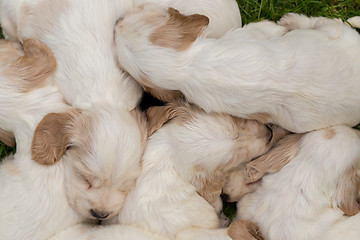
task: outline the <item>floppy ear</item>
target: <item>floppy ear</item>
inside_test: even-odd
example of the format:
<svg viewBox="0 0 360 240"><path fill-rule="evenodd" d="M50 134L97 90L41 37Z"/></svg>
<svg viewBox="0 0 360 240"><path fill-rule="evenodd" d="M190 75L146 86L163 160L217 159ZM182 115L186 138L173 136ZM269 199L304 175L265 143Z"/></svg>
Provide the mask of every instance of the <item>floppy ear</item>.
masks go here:
<svg viewBox="0 0 360 240"><path fill-rule="evenodd" d="M339 178L337 183L335 192L332 198L340 209L348 216L352 216L356 214L360 211L360 206L357 200L357 196L359 192L360 188L360 179L355 168L349 168L344 174L344 175Z"/></svg>
<svg viewBox="0 0 360 240"><path fill-rule="evenodd" d="M294 158L297 154L299 150L300 146L301 139L303 135L301 134L290 134L282 139L271 149L267 153L248 163L246 167L246 182L251 183L256 181L263 177L267 173L273 173L278 171L282 168Z"/></svg>
<svg viewBox="0 0 360 240"><path fill-rule="evenodd" d="M197 193L207 201L211 203L215 202L217 198L221 196L222 189L225 184L226 180L226 174L222 171L217 171L212 173L208 173L205 177L201 178L199 178L194 182L193 183L196 189Z"/></svg>
<svg viewBox="0 0 360 240"><path fill-rule="evenodd" d="M56 68L56 61L54 56L51 50L43 43L38 40L32 39L26 39L23 41L24 55L18 58L11 66L9 70L11 74L15 75L19 81L19 86L22 92L26 92L30 91L35 88L38 88L44 85L49 76L55 72Z"/></svg>
<svg viewBox="0 0 360 240"><path fill-rule="evenodd" d="M177 10L173 8L168 9L169 18L166 24L156 29L150 36L150 40L153 44L158 45L164 47L173 48L177 50L184 50L188 48L201 34L203 30L209 23L209 18L203 15L197 14L186 16L182 14Z"/></svg>
<svg viewBox="0 0 360 240"><path fill-rule="evenodd" d="M73 111L63 113L51 113L47 115L41 120L36 129L33 137L31 149L32 159L36 162L42 165L51 165L55 163L60 160L69 145L69 140L71 136L74 125L75 119L79 112Z"/></svg>
<svg viewBox="0 0 360 240"><path fill-rule="evenodd" d="M154 106L149 108L146 113L148 121L148 137L150 136L157 130L165 123L170 120L176 117L180 117L182 120L186 121L192 118L188 108L188 105L184 103L180 102L173 102L175 103L170 103L164 106Z"/></svg>
<svg viewBox="0 0 360 240"><path fill-rule="evenodd" d="M15 137L13 134L13 133L6 131L0 128L0 141L4 143L6 145L11 147L15 147L16 144Z"/></svg>
<svg viewBox="0 0 360 240"><path fill-rule="evenodd" d="M228 234L231 239L236 240L264 240L264 238L261 233L257 225L249 221L248 221L239 220L232 223L231 224L228 230Z"/></svg>

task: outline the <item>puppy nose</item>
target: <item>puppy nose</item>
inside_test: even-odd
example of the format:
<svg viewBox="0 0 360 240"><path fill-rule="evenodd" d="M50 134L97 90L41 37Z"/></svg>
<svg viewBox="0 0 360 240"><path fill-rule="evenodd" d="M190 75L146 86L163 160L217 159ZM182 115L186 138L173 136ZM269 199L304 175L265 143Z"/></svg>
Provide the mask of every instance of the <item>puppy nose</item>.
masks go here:
<svg viewBox="0 0 360 240"><path fill-rule="evenodd" d="M104 219L108 217L109 215L110 214L106 212L102 212L91 209L90 212L92 216L98 219Z"/></svg>
<svg viewBox="0 0 360 240"><path fill-rule="evenodd" d="M224 202L228 202L229 198L229 195L227 194L223 194L222 193L221 198Z"/></svg>

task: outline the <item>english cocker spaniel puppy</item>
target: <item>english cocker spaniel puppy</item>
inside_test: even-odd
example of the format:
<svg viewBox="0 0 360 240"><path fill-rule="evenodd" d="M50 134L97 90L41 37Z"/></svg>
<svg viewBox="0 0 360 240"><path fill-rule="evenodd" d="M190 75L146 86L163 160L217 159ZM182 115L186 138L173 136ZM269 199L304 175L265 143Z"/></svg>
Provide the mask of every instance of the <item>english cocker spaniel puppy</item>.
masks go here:
<svg viewBox="0 0 360 240"><path fill-rule="evenodd" d="M360 222L359 207L357 200L360 184L359 170L360 162L360 131L344 126L336 126L300 135L288 135L286 141L281 142L271 150L259 158L279 162L283 161L288 162L281 170L264 176L259 187L255 191L244 196L237 204L237 218L251 221L258 225L260 230L266 239L272 240L293 239L322 239L326 240L345 239L360 239L360 231L358 227ZM289 141L290 136L293 140Z"/></svg>
<svg viewBox="0 0 360 240"><path fill-rule="evenodd" d="M148 4L131 11L115 27L115 39L119 65L144 86L181 92L191 102L199 106L208 112L222 112L237 116L276 124L292 132L301 133L341 124L353 126L360 122L359 93L360 81L360 37L356 30L338 20L316 17L311 18L295 14L285 15L278 23L264 22L255 23L230 31L218 39L208 38L203 34L209 23L209 19L205 16L197 14L185 15L173 8L167 9ZM356 25L356 17L349 21Z"/></svg>

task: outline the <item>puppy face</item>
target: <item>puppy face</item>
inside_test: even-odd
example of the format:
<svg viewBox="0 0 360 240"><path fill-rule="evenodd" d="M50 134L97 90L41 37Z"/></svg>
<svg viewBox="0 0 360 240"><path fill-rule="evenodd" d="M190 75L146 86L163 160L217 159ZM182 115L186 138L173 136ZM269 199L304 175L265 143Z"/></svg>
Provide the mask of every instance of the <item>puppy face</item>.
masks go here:
<svg viewBox="0 0 360 240"><path fill-rule="evenodd" d="M67 169L65 179L68 199L71 206L80 214L88 218L103 219L111 218L120 211L129 190L135 185L135 181L140 171L142 154L146 135L145 123L139 113L130 114L126 111L119 112L112 109L93 109L89 111L82 111L81 113L76 111L56 114L49 114L41 121L35 132L32 147L32 154L34 160L43 164L52 164L62 157Z"/></svg>

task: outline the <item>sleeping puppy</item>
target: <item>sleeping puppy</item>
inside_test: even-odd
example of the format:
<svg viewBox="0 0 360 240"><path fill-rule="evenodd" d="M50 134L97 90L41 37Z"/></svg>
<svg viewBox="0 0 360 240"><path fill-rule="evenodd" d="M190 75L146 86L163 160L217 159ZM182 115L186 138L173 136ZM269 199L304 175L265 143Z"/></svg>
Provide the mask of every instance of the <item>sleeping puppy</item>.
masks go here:
<svg viewBox="0 0 360 240"><path fill-rule="evenodd" d="M261 181L261 186L254 192L246 195L237 203L237 219L250 220L257 224L265 238L270 240L293 239L360 239L359 223L360 224L359 205L357 198L359 192L360 180L358 173L360 165L360 135L359 131L345 126L336 126L298 136L294 135L295 141L284 141L263 156L269 160L289 162L280 171L264 176Z"/></svg>
<svg viewBox="0 0 360 240"><path fill-rule="evenodd" d="M277 127L270 128L256 121L241 119L224 114L213 113L209 114L198 108L185 103L172 103L165 106L150 108L147 113L148 119L148 133L150 137L147 141L142 162L142 171L136 182L136 186L131 190L119 215L118 219L120 224L109 227L94 228L85 226L85 231L79 233L84 238L97 239L101 236L110 236L121 239L124 235L124 226L132 226L138 228L142 231L153 233L152 237L156 236L171 239L230 239L227 233L228 229L216 229L220 226L218 216L212 204L219 198L224 181L228 171L266 152L287 132ZM229 232L236 235L246 234L248 227L238 227L229 228ZM78 237L80 226L67 231L66 236Z"/></svg>
<svg viewBox="0 0 360 240"><path fill-rule="evenodd" d="M237 166L245 163L269 150L276 142L279 137L287 132L277 127L271 129L264 125L255 121L240 119L223 114L208 114L196 107L182 103L174 103L161 107L153 107L148 110L148 135L152 135L147 141L143 159L142 172L138 178L135 188L129 193L122 210L119 214L119 223L138 227L172 239L177 233L188 228L213 229L219 227L219 219L214 207L209 204L216 205L219 198L227 171Z"/></svg>
<svg viewBox="0 0 360 240"><path fill-rule="evenodd" d="M29 39L24 41L23 46L16 42L0 41L0 50L1 54L0 61L0 127L16 138L17 148L15 154L8 156L0 162L0 235L2 240L26 240L31 239L46 240L54 234L75 224L86 221L86 219L77 213L77 206L71 207L68 201L72 196L67 194L65 176L68 170L64 160L53 166L43 167L32 160L31 145L35 129L43 117L52 112L65 112L72 113L76 111L66 104L57 87L52 84L56 65L56 61L49 48L39 41Z"/></svg>
<svg viewBox="0 0 360 240"><path fill-rule="evenodd" d="M116 20L132 7L132 1L113 1L105 0L97 1L89 6L87 1L67 1L57 0L53 1L39 0L34 1L17 0L13 1L1 1L1 16L3 29L7 34L8 38L22 40L29 37L35 37L46 43L52 50L57 60L57 69L53 80L59 88L65 99L76 111L70 112L61 112L50 114L43 119L36 130L32 144L32 154L34 161L46 165L52 165L63 157L69 170L66 179L66 184L71 206L75 208L85 217L99 219L108 219L115 215L121 210L122 204L129 190L135 183L136 178L140 171L140 162L144 147L146 135L145 122L141 115L136 108L142 95L141 87L127 74L118 69L113 53L113 31Z"/></svg>
<svg viewBox="0 0 360 240"><path fill-rule="evenodd" d="M360 84L359 78L360 74L360 36L355 30L337 20L322 18L309 18L293 14L298 18L286 16L277 24L254 23L229 32L219 39L206 38L202 33L209 23L209 18L197 14L186 16L174 9L162 9L155 5L147 4L129 13L115 28L119 65L143 85L163 89L181 91L189 101L199 106L208 112L224 112L235 116L273 123L293 132L300 133L340 124L353 126L360 122L359 94ZM297 29L305 20L307 26Z"/></svg>

